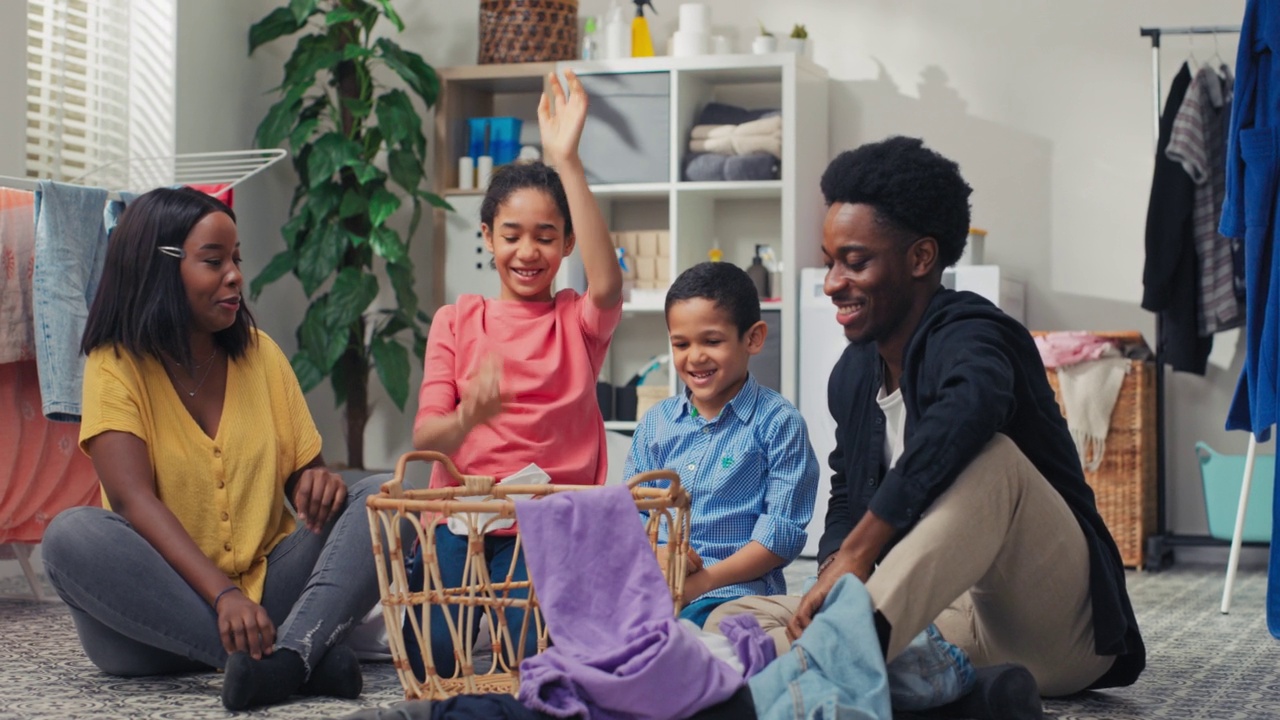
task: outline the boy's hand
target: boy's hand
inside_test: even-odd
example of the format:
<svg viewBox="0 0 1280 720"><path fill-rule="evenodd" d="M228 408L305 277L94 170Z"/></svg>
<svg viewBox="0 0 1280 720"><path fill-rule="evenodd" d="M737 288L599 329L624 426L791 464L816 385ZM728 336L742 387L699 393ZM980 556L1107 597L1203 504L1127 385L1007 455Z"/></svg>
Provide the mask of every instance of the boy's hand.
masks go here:
<svg viewBox="0 0 1280 720"><path fill-rule="evenodd" d="M691 547L686 555L686 577L702 569L703 565L701 558ZM662 572L666 577L669 552L666 545L659 545L656 549L656 555Z"/></svg>
<svg viewBox="0 0 1280 720"><path fill-rule="evenodd" d="M537 110L544 160L553 167L561 168L569 164L578 162L578 146L587 114L588 101L584 88L573 70L566 70L565 74L569 89L568 99L554 71L549 74L547 82L550 96L546 90L542 95Z"/></svg>
<svg viewBox="0 0 1280 720"><path fill-rule="evenodd" d="M503 401L500 384L502 372L502 358L495 354L488 354L481 362L470 378L464 391L460 408L462 415L462 422L467 430L482 424L501 413Z"/></svg>

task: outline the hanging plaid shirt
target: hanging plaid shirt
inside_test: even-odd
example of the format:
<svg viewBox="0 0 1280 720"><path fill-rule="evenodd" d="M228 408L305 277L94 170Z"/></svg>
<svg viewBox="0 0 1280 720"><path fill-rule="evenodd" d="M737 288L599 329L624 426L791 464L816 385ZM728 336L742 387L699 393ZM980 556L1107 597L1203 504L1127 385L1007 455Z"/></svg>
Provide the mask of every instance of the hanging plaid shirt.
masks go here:
<svg viewBox="0 0 1280 720"><path fill-rule="evenodd" d="M648 411L638 425L624 471L624 477L655 469L676 470L691 498L690 545L709 567L727 558L753 540L789 563L798 557L806 541L806 529L814 509L819 469L801 413L776 391L762 387L750 375L742 388L714 420L702 418L686 396L668 398ZM706 598L786 594L786 585L781 566L752 581L725 586L707 593ZM665 525L659 539L666 540Z"/></svg>

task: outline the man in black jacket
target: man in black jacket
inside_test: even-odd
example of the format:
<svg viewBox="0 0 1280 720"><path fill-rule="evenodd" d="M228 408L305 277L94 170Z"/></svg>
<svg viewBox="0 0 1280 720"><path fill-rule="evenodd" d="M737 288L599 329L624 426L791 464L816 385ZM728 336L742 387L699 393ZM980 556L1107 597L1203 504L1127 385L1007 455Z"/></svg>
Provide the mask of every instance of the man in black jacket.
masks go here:
<svg viewBox="0 0 1280 720"><path fill-rule="evenodd" d="M838 578L851 573L867 584L887 661L892 659L931 622L979 668L1013 662L1029 670L1045 696L1133 683L1145 665L1145 650L1127 594L1119 552L1101 517L1029 331L978 295L943 289L941 272L961 257L969 230L969 189L955 164L911 138L895 137L841 154L827 169L820 184L829 208L824 224L825 291L836 305L836 318L851 343L832 371L828 405L837 424L830 503L820 547L818 583L802 598L755 598L724 605L707 624L742 611L754 612L776 639L801 635Z"/></svg>

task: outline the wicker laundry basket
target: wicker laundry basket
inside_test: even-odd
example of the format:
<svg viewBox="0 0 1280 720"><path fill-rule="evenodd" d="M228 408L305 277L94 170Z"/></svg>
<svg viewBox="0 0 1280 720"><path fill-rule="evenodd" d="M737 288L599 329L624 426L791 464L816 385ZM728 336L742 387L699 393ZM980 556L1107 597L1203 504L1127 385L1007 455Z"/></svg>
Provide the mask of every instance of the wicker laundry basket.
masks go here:
<svg viewBox="0 0 1280 720"><path fill-rule="evenodd" d="M1124 565L1133 568L1143 568L1146 539L1156 532L1157 524L1154 366L1150 361L1132 360L1112 413L1102 461L1097 470L1084 474L1094 492L1099 513L1116 542ZM1099 332L1092 334L1124 344L1144 342L1139 332ZM1048 378L1065 416L1057 372L1049 369Z"/></svg>
<svg viewBox="0 0 1280 720"><path fill-rule="evenodd" d="M511 568L504 577L490 577L484 557L484 532L497 519L515 519L515 496L521 498L565 492L588 492L598 489L592 486L540 485L496 485L494 477L463 475L446 456L433 452L412 452L400 457L394 477L366 502L382 604L392 658L407 699L444 699L461 693L517 692L518 670L528 638L536 636L538 652L548 647L548 638L531 581L514 581ZM690 498L675 472L663 470L640 474L627 481L638 510L650 511L645 530L654 553L661 552L675 612L680 610L689 553ZM459 519L466 525L469 555L460 587L444 587L436 555L435 520ZM437 672L431 649L430 608L444 608L457 667L452 677L443 677ZM404 490L403 483L405 468L410 461L439 461L460 485L444 489ZM410 523L423 550L423 590L410 593L400 529L403 522ZM472 629L480 617L488 619L493 662L489 670L476 672L477 640ZM411 668L401 616L406 616L427 673L421 681ZM527 609L521 627L508 627L505 608ZM668 527L668 543L662 547L657 543L660 524ZM669 480L667 488L639 487L640 482ZM528 589L528 598L512 597L512 591ZM513 559L520 556L521 540L517 537ZM466 500L481 495L484 500Z"/></svg>
<svg viewBox="0 0 1280 720"><path fill-rule="evenodd" d="M553 61L577 59L579 51L578 32L578 0L481 0L479 26L480 43L478 63L491 64Z"/></svg>

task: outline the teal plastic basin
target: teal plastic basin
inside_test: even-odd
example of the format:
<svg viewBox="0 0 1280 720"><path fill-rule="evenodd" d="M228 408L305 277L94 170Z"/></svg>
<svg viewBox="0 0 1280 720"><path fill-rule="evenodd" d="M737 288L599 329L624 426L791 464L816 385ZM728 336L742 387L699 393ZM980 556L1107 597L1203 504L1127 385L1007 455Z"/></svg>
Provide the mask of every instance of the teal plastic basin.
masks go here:
<svg viewBox="0 0 1280 720"><path fill-rule="evenodd" d="M1196 449L1201 474L1210 536L1230 541L1233 534L1246 460L1246 455L1231 455L1219 453L1203 442L1197 442ZM1256 454L1253 475L1242 539L1247 542L1267 542L1271 541L1272 505L1275 476L1275 456Z"/></svg>

